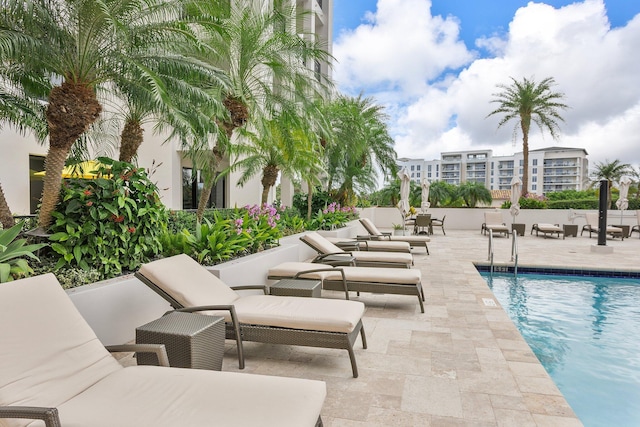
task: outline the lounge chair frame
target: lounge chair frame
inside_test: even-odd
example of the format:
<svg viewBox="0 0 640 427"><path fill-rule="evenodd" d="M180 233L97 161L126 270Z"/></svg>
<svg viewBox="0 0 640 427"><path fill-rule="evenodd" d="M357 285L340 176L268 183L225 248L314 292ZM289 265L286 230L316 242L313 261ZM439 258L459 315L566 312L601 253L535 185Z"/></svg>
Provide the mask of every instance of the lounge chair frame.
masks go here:
<svg viewBox="0 0 640 427"><path fill-rule="evenodd" d="M410 268L413 263L413 258L410 265L403 261L377 260L363 260L353 253L360 252L359 250L349 251L342 249L342 252L324 252L322 248L318 246L305 235L299 239L316 252L317 256L311 261L314 263L320 263L338 266L351 265L361 267L398 268ZM387 252L387 256L395 255L396 256L405 256L397 252ZM385 254L385 251L376 251L375 254ZM329 241L326 243L337 246ZM369 251L362 251L363 253Z"/></svg>
<svg viewBox="0 0 640 427"><path fill-rule="evenodd" d="M362 292L417 296L421 312L424 313L424 305L425 297L423 288L420 282L414 286L409 284L400 284L360 281L348 280L343 269L339 268L328 267L310 270L306 270L298 272L292 276L268 275L268 279L272 280L293 279L300 279L309 278L309 274L326 271L340 271L342 278L339 280L322 279L322 287L327 290L344 291L346 295L346 299L349 299L349 291L357 292L357 296Z"/></svg>
<svg viewBox="0 0 640 427"><path fill-rule="evenodd" d="M342 349L347 350L349 355L354 379L358 377L358 371L353 346L359 333L361 336L363 348L367 348L366 336L361 320L350 333L346 333L298 329L240 323L237 318L233 305L215 305L192 307L185 307L141 273L136 271L135 276L169 303L176 311L191 312L222 310L229 310L232 321L226 323L226 338L236 341L240 369L244 369L244 360L243 341L259 342L273 344L298 345L312 347ZM237 286L231 288L235 290L260 289L267 294L265 286Z"/></svg>
<svg viewBox="0 0 640 427"><path fill-rule="evenodd" d="M598 219L597 214L587 213L585 216L587 220L587 224L582 227L580 235L582 236L585 231L589 231L589 237L591 238L593 233L599 234L599 230L597 222ZM606 230L605 233L613 238L620 237L624 241L624 236L623 229L621 228L606 226ZM594 217L596 221L593 222ZM593 225L593 223L594 222L597 224Z"/></svg>
<svg viewBox="0 0 640 427"><path fill-rule="evenodd" d="M389 232L381 232L376 229L372 229L369 222L362 218L360 218L359 221L363 226L369 235L367 236L357 236L357 240L371 240L404 241L409 243L411 248L416 247L424 247L427 254L429 256L429 251L427 243L427 240L421 240L411 239L411 237L418 237L416 236L408 236L409 238L405 239L401 238L404 236L394 236Z"/></svg>
<svg viewBox="0 0 640 427"><path fill-rule="evenodd" d="M537 224L537 223L532 225L531 236L535 230L537 237L541 231L545 239L549 233L553 237L553 234L556 234L559 239L561 234L564 241L565 237L564 230L560 228L559 224L553 224L557 228L553 229L545 228L543 224Z"/></svg>

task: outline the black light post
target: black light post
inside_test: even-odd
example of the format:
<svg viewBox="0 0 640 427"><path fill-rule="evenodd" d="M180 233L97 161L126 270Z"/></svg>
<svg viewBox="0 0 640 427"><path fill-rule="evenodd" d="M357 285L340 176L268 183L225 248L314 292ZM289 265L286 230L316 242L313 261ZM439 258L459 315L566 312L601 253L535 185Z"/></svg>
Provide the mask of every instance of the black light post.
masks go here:
<svg viewBox="0 0 640 427"><path fill-rule="evenodd" d="M608 205L607 207L608 195L608 180L600 180L599 201L598 234L598 246L606 246L606 237L607 215Z"/></svg>

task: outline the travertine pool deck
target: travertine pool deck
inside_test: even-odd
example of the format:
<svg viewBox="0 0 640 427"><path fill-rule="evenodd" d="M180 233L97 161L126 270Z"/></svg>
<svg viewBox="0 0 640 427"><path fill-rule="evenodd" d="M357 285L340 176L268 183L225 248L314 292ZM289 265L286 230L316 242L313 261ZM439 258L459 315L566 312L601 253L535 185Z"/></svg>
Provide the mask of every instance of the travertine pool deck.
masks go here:
<svg viewBox="0 0 640 427"><path fill-rule="evenodd" d="M328 393L322 413L324 425L328 427L361 426L578 426L582 425L476 270L472 262L487 262L488 238L477 231L448 230L445 237L438 228L429 245L430 256L421 249L414 249L415 267L421 269L426 297L426 313L421 314L415 297L365 294L353 298L365 302L367 307L364 322L369 348L364 350L359 340L355 348L360 377L353 379L346 351L253 343L245 343L246 367L243 372L326 380ZM592 253L591 247L597 244L597 238L579 237L562 239L531 236L528 228L526 235L519 238L519 265L631 270L640 268L640 239L636 236L623 241L607 239L607 246L613 248L613 254ZM511 239L495 237L495 263L508 263L511 255ZM234 342L227 341L223 371L238 371ZM339 298L340 294L323 291L323 297ZM496 305L487 304L486 300L495 301Z"/></svg>

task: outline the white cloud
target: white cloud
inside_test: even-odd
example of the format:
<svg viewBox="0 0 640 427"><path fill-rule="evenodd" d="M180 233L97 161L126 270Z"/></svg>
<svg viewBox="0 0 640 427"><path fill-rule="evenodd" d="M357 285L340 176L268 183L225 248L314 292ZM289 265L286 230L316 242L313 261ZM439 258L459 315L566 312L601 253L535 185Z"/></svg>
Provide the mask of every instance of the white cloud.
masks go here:
<svg viewBox="0 0 640 427"><path fill-rule="evenodd" d="M610 29L603 0L587 0L558 9L544 4L531 2L517 11L504 38L485 37L477 41L475 45L492 53L491 58L479 58L458 40L458 22L451 18L431 17L429 0L379 0L377 12L368 18L370 22L340 36L333 47L339 61L335 75L342 92L354 94L363 91L385 105L393 120L390 127L399 157L439 158L440 152L478 148L492 148L496 154L508 154L521 149L521 135L517 136L516 147L512 146L512 125L496 130L498 117L485 118L495 106L490 101L498 83L509 84L511 78L533 77L538 80L552 76L557 82L556 90L566 94L565 103L571 107L562 113L566 121L561 127L560 141L554 141L548 133L542 134L535 128L530 136L530 149L554 145L582 147L589 151L591 163L617 159L636 165L640 162L640 54L640 14L622 28ZM441 75L463 66L458 74Z"/></svg>

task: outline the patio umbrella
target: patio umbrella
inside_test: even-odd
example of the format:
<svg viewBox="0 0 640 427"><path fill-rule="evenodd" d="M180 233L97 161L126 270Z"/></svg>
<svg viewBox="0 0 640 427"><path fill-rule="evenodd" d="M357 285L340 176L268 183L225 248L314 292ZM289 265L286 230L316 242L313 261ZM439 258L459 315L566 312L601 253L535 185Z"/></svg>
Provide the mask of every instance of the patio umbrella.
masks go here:
<svg viewBox="0 0 640 427"><path fill-rule="evenodd" d="M428 200L429 194L430 185L429 181L425 178L424 179L423 177L421 187L422 185L421 202L421 210L424 214L426 211L430 206L430 204Z"/></svg>
<svg viewBox="0 0 640 427"><path fill-rule="evenodd" d="M397 176L400 178L400 200L397 206L401 213L403 222L403 231L404 233L405 221L406 217L409 212L410 207L409 203L410 183L410 177L405 167L403 169L399 171Z"/></svg>
<svg viewBox="0 0 640 427"><path fill-rule="evenodd" d="M632 181L628 177L624 176L619 182L619 197L616 203L617 208L621 211L621 225L622 223L623 211L628 208L628 198L627 198L629 187Z"/></svg>
<svg viewBox="0 0 640 427"><path fill-rule="evenodd" d="M513 219L512 222L515 222L515 216L519 215L520 209L519 200L521 195L522 187L522 182L520 178L516 176L514 176L511 181L511 197L510 195L511 206L510 211Z"/></svg>

